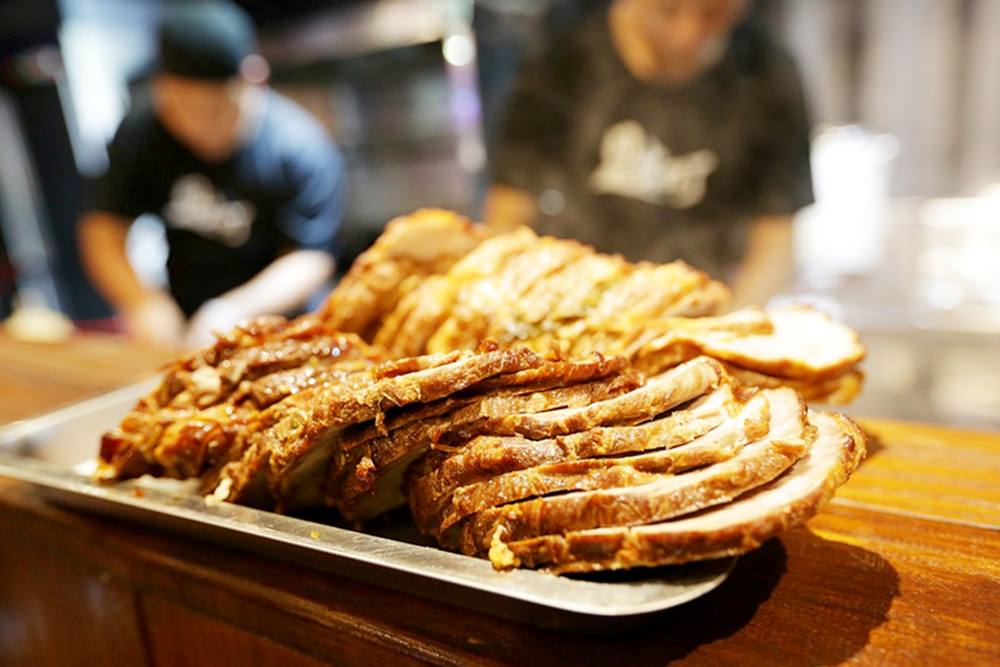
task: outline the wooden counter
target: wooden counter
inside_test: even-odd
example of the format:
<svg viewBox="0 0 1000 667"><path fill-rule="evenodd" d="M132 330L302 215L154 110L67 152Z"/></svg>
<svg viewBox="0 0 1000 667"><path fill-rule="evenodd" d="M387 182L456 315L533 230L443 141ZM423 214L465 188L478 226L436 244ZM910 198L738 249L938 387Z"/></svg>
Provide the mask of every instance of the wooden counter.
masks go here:
<svg viewBox="0 0 1000 667"><path fill-rule="evenodd" d="M710 595L671 611L641 631L610 638L584 637L548 632L253 555L51 506L26 485L0 480L0 665L312 665L326 663L388 666L416 662L455 664L663 664L678 658L689 664L1000 664L1000 435L871 420L864 425L877 437L871 456L823 514L740 560L728 581ZM61 346L27 345L0 338L0 424L139 379L164 360L164 354L127 346L111 339L87 337Z"/></svg>

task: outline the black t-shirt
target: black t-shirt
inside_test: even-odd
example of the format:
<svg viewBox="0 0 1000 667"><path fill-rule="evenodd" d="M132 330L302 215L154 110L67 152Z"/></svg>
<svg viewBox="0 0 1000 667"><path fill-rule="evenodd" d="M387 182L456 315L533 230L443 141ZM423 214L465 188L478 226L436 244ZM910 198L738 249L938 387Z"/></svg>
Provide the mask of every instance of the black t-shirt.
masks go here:
<svg viewBox="0 0 1000 667"><path fill-rule="evenodd" d="M669 261L679 257L715 274L723 273L742 255L746 221L757 215L787 215L812 201L809 161L809 125L795 64L753 20L734 29L724 58L692 83L680 88L655 87L639 81L626 68L613 48L605 14L599 12L557 43L538 61L523 71L514 89L492 164L494 181L539 194L541 232L581 239L605 251L622 253L633 260Z"/></svg>
<svg viewBox="0 0 1000 667"><path fill-rule="evenodd" d="M123 121L109 147L110 168L91 187L90 207L132 219L146 213L155 213L164 220L169 248L167 266L171 292L184 312L190 316L204 302L248 281L275 259L282 251L297 248L331 250L344 205L344 172L341 156L319 123L296 104L272 91L268 91L261 115L249 139L230 158L216 164L203 161L170 134L156 116L149 99L141 100Z"/></svg>

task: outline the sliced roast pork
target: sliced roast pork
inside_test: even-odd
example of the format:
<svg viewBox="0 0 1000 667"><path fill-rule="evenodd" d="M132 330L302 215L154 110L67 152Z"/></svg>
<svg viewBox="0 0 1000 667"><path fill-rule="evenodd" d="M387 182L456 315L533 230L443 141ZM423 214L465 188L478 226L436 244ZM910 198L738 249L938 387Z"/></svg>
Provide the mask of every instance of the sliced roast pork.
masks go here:
<svg viewBox="0 0 1000 667"><path fill-rule="evenodd" d="M533 352L522 350L501 350L479 354L467 353L461 358L442 365L377 380L366 386L329 385L290 396L262 413L261 426L240 459L229 462L221 471L212 493L215 498L265 506L275 501L285 510L319 506L323 501L323 483L330 458L334 454L338 436L349 426L372 420L382 420L387 410L407 405L438 400L495 375L517 372L537 365L542 361Z"/></svg>
<svg viewBox="0 0 1000 667"><path fill-rule="evenodd" d="M565 532L505 543L497 542L489 555L497 567L547 568L556 572L580 572L673 564L730 556L753 550L782 531L804 522L816 514L832 497L837 487L844 483L866 454L866 437L859 427L841 414L810 412L809 419L819 432L807 454L777 479L742 496L733 502L686 518L648 525Z"/></svg>
<svg viewBox="0 0 1000 667"><path fill-rule="evenodd" d="M564 460L539 465L530 468L510 472L468 484L454 490L438 527L438 535L471 514L528 498L545 496L559 492L610 489L649 484L664 479L665 474L672 474L720 462L732 458L747 444L765 436L769 425L768 402L763 395L757 395L739 413L711 431L686 443L668 437L660 439L650 437L642 444L646 451L641 454L606 456L595 458L580 458L564 449ZM630 428L642 430L644 425Z"/></svg>
<svg viewBox="0 0 1000 667"><path fill-rule="evenodd" d="M519 435L536 439L572 433L607 424L635 424L654 418L683 403L698 398L724 381L725 372L715 360L701 357L660 375L648 379L643 387L613 399L594 403L585 407L531 414L513 414L493 419L484 424L482 432L495 435Z"/></svg>
<svg viewBox="0 0 1000 667"><path fill-rule="evenodd" d="M715 429L740 410L743 405L735 399L730 384L725 384L718 389L697 400L684 409L675 410L664 416L636 427L609 426L592 428L579 433L540 440L533 440L517 436L478 436L460 446L439 447L413 468L408 491L411 509L423 533L436 535L440 534L441 514L456 489L509 473L547 464L581 459L628 454L673 447L688 443L711 431L714 443L731 434L733 428Z"/></svg>
<svg viewBox="0 0 1000 667"><path fill-rule="evenodd" d="M332 459L325 486L328 503L337 507L345 517L354 520L368 519L394 506L405 504L402 483L405 468L430 448L432 442L443 432L453 433L464 424L475 424L510 412L527 413L570 407L580 407L627 392L638 385L638 376L630 372L612 377L554 388L543 388L537 391L523 384L506 389L498 389L484 395L459 395L443 400L455 406L451 410L435 416L426 415L379 436L373 434L371 425L362 430L374 436L366 440L346 433L338 445L338 454ZM477 385L469 389L475 392Z"/></svg>
<svg viewBox="0 0 1000 667"><path fill-rule="evenodd" d="M477 555L486 555L494 541L516 541L542 535L609 526L636 525L664 520L730 501L738 495L770 481L782 473L805 453L812 435L802 400L792 390L778 389L764 391L770 407L770 426L766 436L744 447L734 457L712 466L638 486L569 493L527 500L484 511L468 518L462 525L459 544L464 553Z"/></svg>

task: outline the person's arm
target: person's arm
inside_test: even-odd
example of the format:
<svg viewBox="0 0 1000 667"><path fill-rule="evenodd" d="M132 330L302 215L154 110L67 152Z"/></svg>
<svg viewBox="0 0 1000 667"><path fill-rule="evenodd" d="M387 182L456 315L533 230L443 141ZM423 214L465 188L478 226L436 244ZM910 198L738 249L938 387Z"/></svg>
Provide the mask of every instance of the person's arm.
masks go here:
<svg viewBox="0 0 1000 667"><path fill-rule="evenodd" d="M249 281L207 302L192 316L186 340L187 346L196 347L210 343L215 333L227 330L240 321L266 314L286 314L299 308L331 278L336 264L331 252L334 239L342 218L346 199L345 171L341 155L317 126L314 140L297 144L287 157L286 167L296 194L281 206L276 219L278 228L285 240L285 247L296 248L280 256Z"/></svg>
<svg viewBox="0 0 1000 667"><path fill-rule="evenodd" d="M335 264L330 254L319 250L298 249L281 256L244 284L208 301L200 307L191 320L185 340L187 347L199 347L210 343L216 334L227 330L240 321L268 314L291 312L301 306L332 277Z"/></svg>
<svg viewBox="0 0 1000 667"><path fill-rule="evenodd" d="M128 219L112 213L100 211L89 211L79 220L78 237L83 264L86 272L97 289L123 319L128 334L147 344L175 346L181 344L185 320L183 314L170 295L143 285L133 270L127 256L125 243L129 225Z"/></svg>
<svg viewBox="0 0 1000 667"><path fill-rule="evenodd" d="M736 308L752 305L762 305L775 294L788 286L794 275L794 260L792 242L792 220L790 216L761 216L752 221L748 233L746 252L733 280L732 306Z"/></svg>
<svg viewBox="0 0 1000 667"><path fill-rule="evenodd" d="M494 183L488 190L484 207L484 222L498 230L507 231L522 225L532 226L536 220L537 212L536 196L527 190L500 183Z"/></svg>

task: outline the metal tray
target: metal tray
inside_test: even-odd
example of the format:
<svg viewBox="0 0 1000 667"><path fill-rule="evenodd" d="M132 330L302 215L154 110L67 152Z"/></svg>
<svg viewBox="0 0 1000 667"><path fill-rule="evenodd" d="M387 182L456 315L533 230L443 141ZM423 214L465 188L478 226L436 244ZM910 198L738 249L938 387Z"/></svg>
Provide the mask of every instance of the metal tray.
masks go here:
<svg viewBox="0 0 1000 667"><path fill-rule="evenodd" d="M194 493L192 483L147 478L111 485L96 485L88 479L100 434L116 423L153 384L143 382L36 418L14 423L0 429L0 475L34 484L52 501L68 507L97 512L260 553L361 580L536 625L564 630L612 632L634 626L665 610L699 597L715 588L727 577L737 559L731 558L695 564L581 578L560 577L533 571L497 572L485 561L426 546L404 513L376 528L374 534L206 499Z"/></svg>

